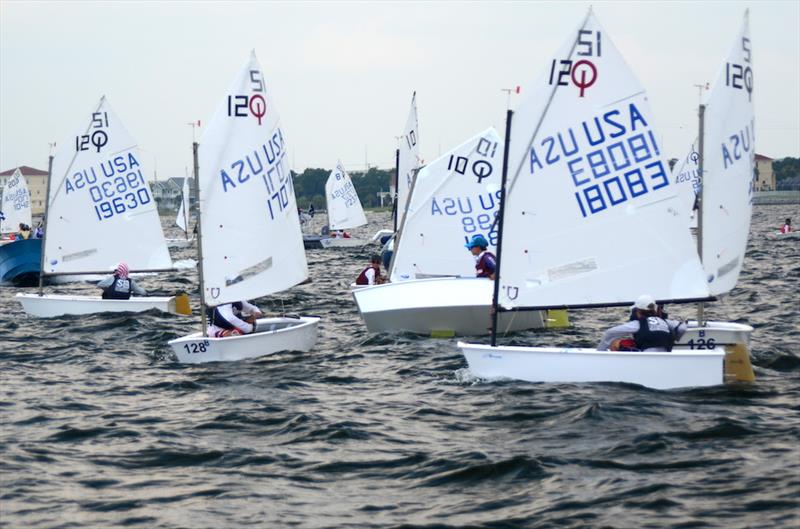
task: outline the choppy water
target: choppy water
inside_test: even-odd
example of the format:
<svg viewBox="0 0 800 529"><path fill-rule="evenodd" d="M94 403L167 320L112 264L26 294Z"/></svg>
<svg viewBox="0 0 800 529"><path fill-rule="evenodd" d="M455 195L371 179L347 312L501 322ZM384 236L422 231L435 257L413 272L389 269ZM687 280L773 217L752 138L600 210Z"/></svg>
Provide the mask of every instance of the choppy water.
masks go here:
<svg viewBox="0 0 800 529"><path fill-rule="evenodd" d="M306 354L289 353L247 362L186 366L173 363L165 341L197 328L197 320L157 313L28 319L12 299L18 289L0 287L0 383L0 526L12 528L121 527L164 528L316 527L497 528L526 527L798 527L800 523L800 337L798 298L800 241L775 241L768 236L786 216L800 218L797 206L756 207L745 273L730 299L710 309L710 316L754 325L752 354L758 379L755 385L661 392L624 384L534 384L508 381L490 382L472 379L453 340L433 340L400 333L368 335L346 288L367 260L371 249L308 251L312 281L271 302L289 311L322 316L318 347ZM573 329L559 333L528 333L523 339L535 344L595 344L602 329L625 318L624 309L572 313ZM142 279L148 289L165 294L197 287L195 272ZM366 235L390 223L383 213L358 233ZM57 291L92 292L92 286L72 284ZM690 308L671 307L673 313L691 316Z"/></svg>

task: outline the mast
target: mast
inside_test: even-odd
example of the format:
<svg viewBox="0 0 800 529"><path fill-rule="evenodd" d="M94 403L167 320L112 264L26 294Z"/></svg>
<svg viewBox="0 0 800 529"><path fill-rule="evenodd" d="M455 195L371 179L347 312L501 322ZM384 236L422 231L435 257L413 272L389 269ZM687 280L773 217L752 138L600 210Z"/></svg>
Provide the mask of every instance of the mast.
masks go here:
<svg viewBox="0 0 800 529"><path fill-rule="evenodd" d="M496 264L491 314L492 319L491 340L491 346L496 348L497 330L500 269L500 263L502 252L502 247L506 190L509 149L511 126L513 112L509 109L507 112L504 145L504 149L501 182L501 193L498 217L498 234Z"/></svg>
<svg viewBox="0 0 800 529"><path fill-rule="evenodd" d="M396 234L398 228L397 224L398 208L398 199L399 171L399 163L400 151L399 146L396 150L395 165L396 172L395 177L395 190L393 204L393 230Z"/></svg>
<svg viewBox="0 0 800 529"><path fill-rule="evenodd" d="M43 281L45 265L45 254L47 234L48 234L47 223L49 203L49 195L51 183L52 169L54 156L50 153L48 163L48 171L43 219L44 232L41 244L40 264L39 285L39 297L43 296Z"/></svg>
<svg viewBox="0 0 800 529"><path fill-rule="evenodd" d="M698 166L698 171L700 179L700 184L696 199L697 205L697 249L701 264L703 261L703 208L704 172L704 127L705 105L700 104L698 110L699 128L698 149L699 153ZM699 326L705 326L704 309L704 304L702 301L697 304L697 320Z"/></svg>
<svg viewBox="0 0 800 529"><path fill-rule="evenodd" d="M201 313L202 336L207 337L206 306L204 296L203 256L202 249L202 235L201 212L199 190L199 173L198 150L198 143L193 141L193 169L195 181L195 198L198 205L196 218L197 236L197 243L198 267Z"/></svg>

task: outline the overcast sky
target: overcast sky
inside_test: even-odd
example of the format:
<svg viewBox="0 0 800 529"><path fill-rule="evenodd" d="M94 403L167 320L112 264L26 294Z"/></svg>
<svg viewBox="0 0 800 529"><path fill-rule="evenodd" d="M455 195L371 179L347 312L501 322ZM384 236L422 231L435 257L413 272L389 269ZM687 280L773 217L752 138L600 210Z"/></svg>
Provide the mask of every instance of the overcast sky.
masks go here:
<svg viewBox="0 0 800 529"><path fill-rule="evenodd" d="M141 146L149 174L157 168L159 178L182 175L191 162L192 131L187 122L209 120L251 49L255 49L287 136L291 164L298 172L307 167L332 168L340 158L348 170L362 170L366 163L384 168L394 167L395 137L402 133L413 91L417 91L421 154L427 162L490 125L502 133L506 104L505 88L531 83L592 4L601 24L648 91L667 157L681 157L696 134L697 84L713 80L740 27L745 9L750 6L750 28L753 45L757 151L771 157L800 156L800 1L743 2L457 2L142 2L18 1L0 0L0 171L24 164L46 170L49 142L61 142L81 123L103 94Z"/></svg>

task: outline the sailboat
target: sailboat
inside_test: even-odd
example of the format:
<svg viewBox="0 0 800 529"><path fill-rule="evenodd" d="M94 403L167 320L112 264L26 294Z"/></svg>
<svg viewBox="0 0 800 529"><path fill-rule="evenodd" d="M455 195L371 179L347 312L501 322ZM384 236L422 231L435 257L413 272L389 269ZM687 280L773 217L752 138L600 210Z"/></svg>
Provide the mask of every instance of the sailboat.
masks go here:
<svg viewBox="0 0 800 529"><path fill-rule="evenodd" d="M399 139L399 144L396 154L396 165L397 169L396 178L396 201L394 211L394 230L397 231L398 227L402 222L402 216L406 209L414 177L422 164L419 152L419 129L416 99L416 91L412 95L411 105L403 134Z"/></svg>
<svg viewBox="0 0 800 529"><path fill-rule="evenodd" d="M153 309L189 315L188 296L146 296L120 300L103 299L99 296L44 294L42 286L45 276L97 274L111 274L121 260L126 262L132 272L148 272L169 271L173 269L161 228L155 201L147 182L136 142L103 96L92 112L88 112L76 133L64 141L49 165L42 255L40 265L39 294L16 294L26 313L40 317L107 312L137 312Z"/></svg>
<svg viewBox="0 0 800 529"><path fill-rule="evenodd" d="M320 243L323 248L342 247L355 247L367 244L366 240L343 236L346 230L366 225L367 221L356 190L351 179L343 167L341 161L338 161L336 167L330 174L325 185L328 225L330 232L328 236L320 238Z"/></svg>
<svg viewBox="0 0 800 529"><path fill-rule="evenodd" d="M407 206L413 181L422 164L419 152L419 130L416 100L416 91L412 95L411 105L403 133L398 139L398 146L396 150L395 198L392 211L393 229L387 233L385 229L376 233L372 240L379 239L383 246L381 252L382 260L387 267L393 256L395 241L394 237L400 225Z"/></svg>
<svg viewBox="0 0 800 529"><path fill-rule="evenodd" d="M175 222L175 224L185 232L185 238L173 239L168 239L167 242L168 247L175 248L183 248L187 247L194 241L190 235L189 224L189 217L190 213L189 186L188 178L184 178L182 186L182 194L181 201Z"/></svg>
<svg viewBox="0 0 800 529"><path fill-rule="evenodd" d="M483 235L489 244L489 250L494 252L497 236L495 220L500 201L500 163L502 156L502 144L494 128L488 128L419 170L413 183L401 227L395 239L396 246L389 273L390 283L352 289L352 293L367 328L372 332L402 330L440 337L458 335L474 335L487 334L491 326L490 314L493 284L490 279L476 277L474 258L464 246L474 235ZM500 326L503 332L546 327L547 316L543 311L502 315Z"/></svg>
<svg viewBox="0 0 800 529"><path fill-rule="evenodd" d="M507 118L508 161L505 165L498 245L498 280L493 300L499 312L558 307L583 308L631 305L644 292L663 302L702 302L733 287L744 252L742 237L750 216L740 199L751 178L743 145L737 150L743 180L731 185L731 199L713 198L713 203L736 208L736 242L722 249L705 240L702 244L715 255L701 264L686 223L686 214L675 186L667 174L646 93L590 10L586 18L551 61L531 97ZM751 326L724 322L703 322L694 322L671 353L615 352L573 347L531 347L497 346L494 333L491 345L458 342L473 374L487 378L502 377L541 382L629 382L660 389L721 384L727 378L753 380L747 349ZM719 120L714 126L716 136L707 136L714 151L724 150L729 137L752 127L752 108L735 108L730 97L747 100L750 94L741 89L735 95L723 83L711 93L709 107L714 107L715 120L729 114L730 121ZM712 196L719 191L711 179L721 180L727 159L709 154L700 196ZM744 65L741 48L726 63ZM738 48L750 42L745 28ZM721 242L717 231L710 240Z"/></svg>
<svg viewBox="0 0 800 529"><path fill-rule="evenodd" d="M696 213L698 205L697 200L697 196L700 190L701 176L699 169L699 162L700 156L698 150L697 141L695 140L690 148L689 153L676 164L673 170L673 182L678 188L682 203L682 208L687 214L687 220L691 229L696 230L698 221Z"/></svg>
<svg viewBox="0 0 800 529"><path fill-rule="evenodd" d="M291 174L288 166L285 135L254 51L231 85L199 144L194 144L194 169L198 210L198 255L201 301L201 331L168 342L181 363L239 360L284 351L308 351L316 344L318 317L274 317L257 319L255 333L222 338L207 336L206 308L281 292L306 280L308 273Z"/></svg>
<svg viewBox="0 0 800 529"><path fill-rule="evenodd" d="M2 211L2 218L0 218L0 235L6 235L18 232L20 223L30 226L32 222L30 196L26 180L18 167L10 178L6 181L2 194L2 207L0 207L0 211Z"/></svg>
<svg viewBox="0 0 800 529"><path fill-rule="evenodd" d="M0 263L0 283L34 284L38 276L41 251L41 240L35 238L32 231L29 239L20 239L17 235L20 223L30 226L32 224L30 195L25 178L18 167L5 183L2 196L2 205L0 209Z"/></svg>

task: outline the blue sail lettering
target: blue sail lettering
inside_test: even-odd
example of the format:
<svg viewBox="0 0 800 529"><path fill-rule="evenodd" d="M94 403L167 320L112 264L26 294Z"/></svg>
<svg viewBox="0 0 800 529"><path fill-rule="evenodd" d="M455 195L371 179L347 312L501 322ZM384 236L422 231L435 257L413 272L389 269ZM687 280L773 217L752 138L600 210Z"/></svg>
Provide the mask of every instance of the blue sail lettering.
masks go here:
<svg viewBox="0 0 800 529"><path fill-rule="evenodd" d="M536 154L534 147L532 146L530 149L530 174L534 174L535 171L533 166L538 165L539 169L542 169L543 167Z"/></svg>
<svg viewBox="0 0 800 529"><path fill-rule="evenodd" d="M572 145L572 149L568 149L564 142L563 136L560 132L557 134L562 151L565 157L567 156L571 156L578 152L579 148L572 128L568 128L567 130L571 140Z"/></svg>
<svg viewBox="0 0 800 529"><path fill-rule="evenodd" d="M481 206L483 210L486 210L490 211L494 209L495 203L494 197L490 192L485 195L487 197L488 205L484 202L484 194L479 195L479 201Z"/></svg>
<svg viewBox="0 0 800 529"><path fill-rule="evenodd" d="M109 161L105 161L100 164L103 174L106 178L108 178L112 177L115 173L112 161L108 160ZM106 169L106 164L108 167L108 169Z"/></svg>
<svg viewBox="0 0 800 529"><path fill-rule="evenodd" d="M721 147L722 147L722 153L724 164L724 168L727 169L728 165L734 163L728 150L726 145L723 143Z"/></svg>
<svg viewBox="0 0 800 529"><path fill-rule="evenodd" d="M549 143L546 153L545 157L545 161L548 165L557 162L559 158L559 156L552 158L552 154L553 148L555 144L555 139L551 136L544 138L541 145L544 147Z"/></svg>
<svg viewBox="0 0 800 529"><path fill-rule="evenodd" d="M127 166L123 157L122 156L118 156L113 159L114 163L117 172L122 173L127 171Z"/></svg>
<svg viewBox="0 0 800 529"><path fill-rule="evenodd" d="M592 134L589 129L590 129L585 121L582 124L587 140L591 146L595 146L601 143L605 140L605 135L598 118L594 117L593 119L598 136L597 140L592 138Z"/></svg>
<svg viewBox="0 0 800 529"><path fill-rule="evenodd" d="M251 160L250 154L245 157L251 172L253 175L257 175L263 171L263 166L257 151L253 150L253 156L258 163L258 168L254 167L253 163Z"/></svg>
<svg viewBox="0 0 800 529"><path fill-rule="evenodd" d="M645 127L649 126L642 115L632 102L629 106L630 117L631 123L631 132L636 131L636 123L639 122Z"/></svg>
<svg viewBox="0 0 800 529"><path fill-rule="evenodd" d="M457 199L459 208L462 214L469 214L472 212L472 208L471 201L469 197L465 197L466 203L468 208L469 209L465 210L460 197Z"/></svg>
<svg viewBox="0 0 800 529"><path fill-rule="evenodd" d="M431 215L443 215L443 213L437 202L435 196L433 199L432 197L431 208Z"/></svg>
<svg viewBox="0 0 800 529"><path fill-rule="evenodd" d="M612 116L619 115L621 113L617 110L612 110L612 111L605 113L603 117L604 121L618 130L615 132L610 132L609 135L612 138L616 138L620 136L625 134L626 130L624 126L617 122L612 119Z"/></svg>
<svg viewBox="0 0 800 529"><path fill-rule="evenodd" d="M442 200L445 205L444 210L444 211L446 215L455 215L456 213L455 202L452 198L446 198Z"/></svg>
<svg viewBox="0 0 800 529"><path fill-rule="evenodd" d="M225 170L221 170L220 173L224 193L228 191L228 185L230 185L232 189L236 189L236 185L234 182L226 172Z"/></svg>

